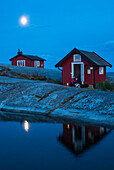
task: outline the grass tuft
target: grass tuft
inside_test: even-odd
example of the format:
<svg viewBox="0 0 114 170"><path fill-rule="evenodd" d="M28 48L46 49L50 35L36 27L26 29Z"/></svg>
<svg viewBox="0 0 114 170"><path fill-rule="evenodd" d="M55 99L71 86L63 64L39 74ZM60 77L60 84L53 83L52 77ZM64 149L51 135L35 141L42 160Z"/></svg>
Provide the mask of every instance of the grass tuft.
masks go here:
<svg viewBox="0 0 114 170"><path fill-rule="evenodd" d="M104 81L106 82L101 82L96 85L96 89L102 90L105 91L114 91L114 84L112 84L108 81Z"/></svg>

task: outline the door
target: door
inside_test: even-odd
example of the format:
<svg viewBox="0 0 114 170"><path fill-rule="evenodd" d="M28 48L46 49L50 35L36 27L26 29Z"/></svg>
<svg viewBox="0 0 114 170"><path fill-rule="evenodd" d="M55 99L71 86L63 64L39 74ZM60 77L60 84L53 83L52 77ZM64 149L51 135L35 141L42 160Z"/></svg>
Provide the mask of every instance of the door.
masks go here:
<svg viewBox="0 0 114 170"><path fill-rule="evenodd" d="M79 64L74 64L74 75L76 79L77 77L80 84L81 82L81 65Z"/></svg>

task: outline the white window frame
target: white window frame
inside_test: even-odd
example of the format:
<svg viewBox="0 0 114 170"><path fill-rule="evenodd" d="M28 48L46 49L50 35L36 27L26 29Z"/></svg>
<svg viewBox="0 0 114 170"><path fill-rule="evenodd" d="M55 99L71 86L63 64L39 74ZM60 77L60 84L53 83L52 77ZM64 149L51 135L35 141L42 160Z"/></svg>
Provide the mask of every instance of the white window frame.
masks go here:
<svg viewBox="0 0 114 170"><path fill-rule="evenodd" d="M104 67L99 67L99 75L103 75L104 73Z"/></svg>
<svg viewBox="0 0 114 170"><path fill-rule="evenodd" d="M40 61L36 60L34 62L34 66L36 67L40 67Z"/></svg>
<svg viewBox="0 0 114 170"><path fill-rule="evenodd" d="M17 60L17 66L19 66L22 67L25 66L25 60ZM20 62L23 62L23 64L22 65L19 65ZM24 65L23 65L24 64Z"/></svg>
<svg viewBox="0 0 114 170"><path fill-rule="evenodd" d="M37 61L37 65L39 68L40 64L40 61Z"/></svg>
<svg viewBox="0 0 114 170"><path fill-rule="evenodd" d="M79 61L81 61L81 55L79 54L74 54L73 56L73 60L74 62ZM79 59L76 59L76 57L79 57Z"/></svg>

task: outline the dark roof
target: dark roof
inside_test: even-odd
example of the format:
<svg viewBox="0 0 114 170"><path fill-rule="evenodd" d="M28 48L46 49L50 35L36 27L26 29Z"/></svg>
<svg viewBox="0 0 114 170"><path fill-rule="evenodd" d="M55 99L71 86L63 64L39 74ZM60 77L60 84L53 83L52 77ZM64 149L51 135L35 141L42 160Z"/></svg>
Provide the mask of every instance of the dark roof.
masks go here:
<svg viewBox="0 0 114 170"><path fill-rule="evenodd" d="M32 60L45 61L46 61L46 60L40 57L31 55L27 55L21 54L21 55L22 56L31 60ZM16 57L20 56L20 55L18 55L14 56L14 57L10 59L10 61Z"/></svg>
<svg viewBox="0 0 114 170"><path fill-rule="evenodd" d="M61 60L54 66L57 67L61 67L64 61L72 55L76 53L80 54L83 58L84 58L90 63L95 66L107 66L112 67L112 65L98 55L94 52L89 52L81 50L79 50L75 48L69 53Z"/></svg>

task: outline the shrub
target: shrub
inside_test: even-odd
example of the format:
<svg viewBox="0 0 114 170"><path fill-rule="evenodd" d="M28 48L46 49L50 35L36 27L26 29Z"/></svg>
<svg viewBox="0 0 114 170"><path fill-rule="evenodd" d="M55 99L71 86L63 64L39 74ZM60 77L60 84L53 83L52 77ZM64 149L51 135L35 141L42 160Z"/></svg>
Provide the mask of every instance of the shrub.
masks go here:
<svg viewBox="0 0 114 170"><path fill-rule="evenodd" d="M114 85L109 82L110 81L104 81L106 82L101 82L96 85L96 89L104 90L105 91L114 91Z"/></svg>

